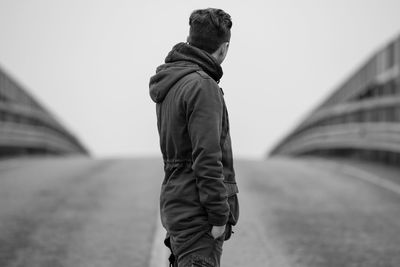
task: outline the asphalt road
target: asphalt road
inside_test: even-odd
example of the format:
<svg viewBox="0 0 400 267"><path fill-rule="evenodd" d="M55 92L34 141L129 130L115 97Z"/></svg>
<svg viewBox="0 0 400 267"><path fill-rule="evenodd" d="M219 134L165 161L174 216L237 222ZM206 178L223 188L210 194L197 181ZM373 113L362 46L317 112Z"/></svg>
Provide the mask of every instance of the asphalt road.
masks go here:
<svg viewBox="0 0 400 267"><path fill-rule="evenodd" d="M311 159L302 160L274 159L266 161L236 161L236 170L240 193L241 217L232 239L225 244L222 263L224 267L245 266L308 266L400 266L400 199L399 170L359 164L348 166L342 163ZM163 174L160 160L150 159L112 159L96 160L81 158L55 159L24 159L0 161L0 267L27 266L31 267L148 266L152 255L153 241L157 229L158 195Z"/></svg>
<svg viewBox="0 0 400 267"><path fill-rule="evenodd" d="M0 267L7 267L59 267L63 266L77 267L144 266L148 265L158 210L159 181L162 170L158 161L152 160L96 160L73 158L69 159L23 160L0 162Z"/></svg>
<svg viewBox="0 0 400 267"><path fill-rule="evenodd" d="M302 160L275 159L267 162L236 162L237 177L240 182L241 219L234 238L226 243L223 261L226 266L296 266L300 267L331 266L395 267L400 266L400 185L400 169L342 161L338 163L314 159Z"/></svg>

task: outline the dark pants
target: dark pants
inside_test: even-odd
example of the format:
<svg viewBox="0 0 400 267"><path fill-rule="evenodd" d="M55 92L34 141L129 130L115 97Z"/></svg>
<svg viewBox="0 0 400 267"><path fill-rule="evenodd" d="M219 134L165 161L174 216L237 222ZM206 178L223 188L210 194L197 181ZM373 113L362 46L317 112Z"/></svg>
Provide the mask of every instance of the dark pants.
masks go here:
<svg viewBox="0 0 400 267"><path fill-rule="evenodd" d="M209 231L204 234L198 240L188 247L179 253L179 255L175 255L175 262L174 267L212 267L220 267L220 261L222 253L225 234L215 240Z"/></svg>

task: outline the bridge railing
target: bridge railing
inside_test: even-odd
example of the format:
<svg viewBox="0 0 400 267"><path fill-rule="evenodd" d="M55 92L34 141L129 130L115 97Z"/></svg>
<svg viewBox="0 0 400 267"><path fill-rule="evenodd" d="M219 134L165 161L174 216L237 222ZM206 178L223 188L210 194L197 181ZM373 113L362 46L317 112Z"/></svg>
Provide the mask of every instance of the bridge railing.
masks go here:
<svg viewBox="0 0 400 267"><path fill-rule="evenodd" d="M388 158L392 161L400 162L400 37L394 40L376 53L353 75L313 112L291 133L282 140L272 151L270 155L290 155L331 154L335 155L352 154L371 157Z"/></svg>
<svg viewBox="0 0 400 267"><path fill-rule="evenodd" d="M56 120L54 116L41 105L8 75L0 69L0 156L7 156L17 154L43 153L58 154L69 154L73 153L88 154L86 148L80 143L76 137L67 130Z"/></svg>

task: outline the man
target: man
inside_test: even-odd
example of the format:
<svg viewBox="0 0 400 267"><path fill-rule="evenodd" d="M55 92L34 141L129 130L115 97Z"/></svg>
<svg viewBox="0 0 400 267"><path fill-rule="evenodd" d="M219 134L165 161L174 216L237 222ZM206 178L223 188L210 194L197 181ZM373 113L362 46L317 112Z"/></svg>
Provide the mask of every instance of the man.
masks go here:
<svg viewBox="0 0 400 267"><path fill-rule="evenodd" d="M161 151L163 156L165 176L162 185L160 199L161 221L167 232L165 243L171 250L170 263L174 266L220 266L223 241L230 238L232 226L237 223L239 212L237 195L238 191L234 174L228 116L222 90L218 85L223 74L221 65L228 51L232 23L230 15L219 9L194 10L189 19L190 30L187 42L175 45L165 60L165 64L158 67L156 73L150 80L150 96L156 104L157 119Z"/></svg>

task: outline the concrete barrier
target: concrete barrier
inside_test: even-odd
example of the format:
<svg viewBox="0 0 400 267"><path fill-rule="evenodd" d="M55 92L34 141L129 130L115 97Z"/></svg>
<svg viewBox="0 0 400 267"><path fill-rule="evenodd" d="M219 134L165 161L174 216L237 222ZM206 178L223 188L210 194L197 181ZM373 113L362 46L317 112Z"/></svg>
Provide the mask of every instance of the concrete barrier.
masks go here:
<svg viewBox="0 0 400 267"><path fill-rule="evenodd" d="M0 157L6 157L15 155L38 154L80 154L89 155L88 151L71 132L66 129L57 119L26 91L13 79L0 68Z"/></svg>
<svg viewBox="0 0 400 267"><path fill-rule="evenodd" d="M324 101L302 122L289 134L270 152L270 156L279 155L299 156L304 155L354 155L389 161L400 162L400 36L399 36L377 51L354 73Z"/></svg>

